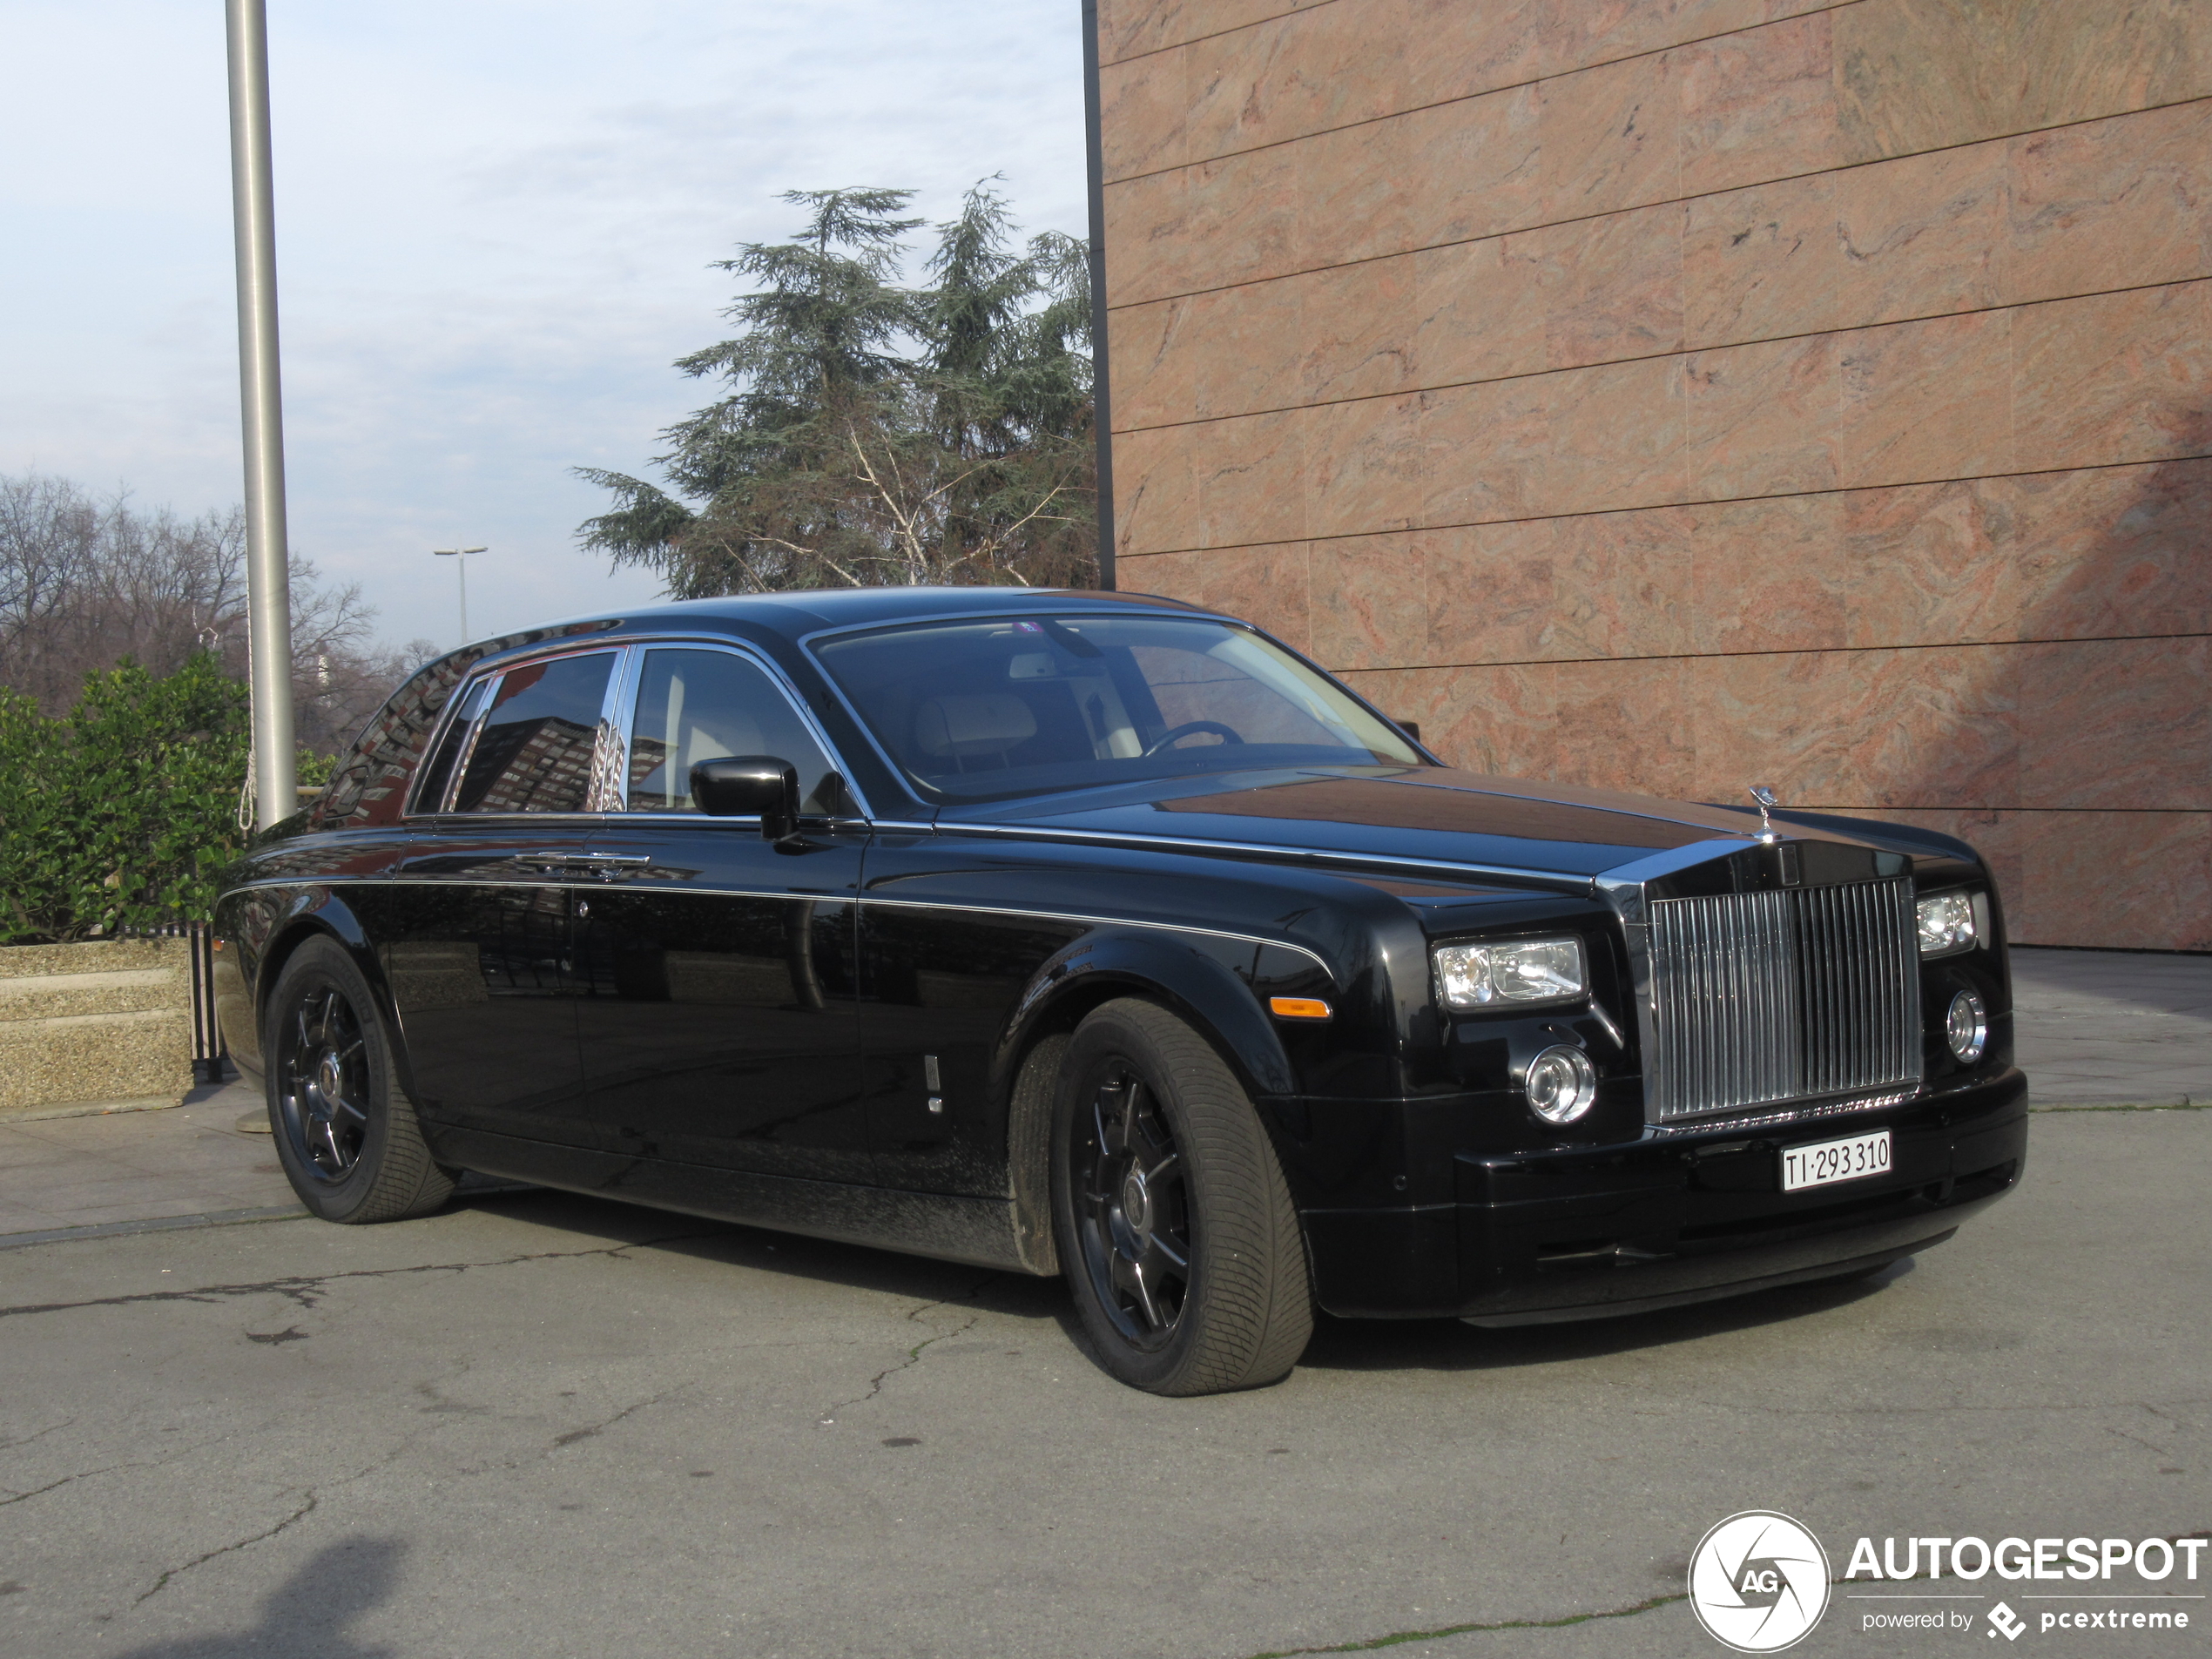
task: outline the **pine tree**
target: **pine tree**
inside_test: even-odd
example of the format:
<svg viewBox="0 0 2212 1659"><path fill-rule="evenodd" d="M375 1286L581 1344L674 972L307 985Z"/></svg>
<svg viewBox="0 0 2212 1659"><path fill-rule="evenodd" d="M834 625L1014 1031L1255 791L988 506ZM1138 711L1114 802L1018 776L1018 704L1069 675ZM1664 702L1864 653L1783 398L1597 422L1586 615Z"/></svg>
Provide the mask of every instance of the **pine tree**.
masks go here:
<svg viewBox="0 0 2212 1659"><path fill-rule="evenodd" d="M1089 301L1084 244L1049 232L1015 252L1011 210L987 179L967 192L958 218L941 226L923 287L900 287L907 236L924 221L900 216L914 192L881 188L786 192L784 200L810 211L806 226L787 244L748 244L718 266L757 285L725 311L738 334L677 362L688 375L722 381L725 395L663 433L671 448L657 459L668 488L612 471L577 469L617 496L614 509L579 527L583 546L662 573L674 597L819 586L935 583L1086 584L1095 578Z"/></svg>

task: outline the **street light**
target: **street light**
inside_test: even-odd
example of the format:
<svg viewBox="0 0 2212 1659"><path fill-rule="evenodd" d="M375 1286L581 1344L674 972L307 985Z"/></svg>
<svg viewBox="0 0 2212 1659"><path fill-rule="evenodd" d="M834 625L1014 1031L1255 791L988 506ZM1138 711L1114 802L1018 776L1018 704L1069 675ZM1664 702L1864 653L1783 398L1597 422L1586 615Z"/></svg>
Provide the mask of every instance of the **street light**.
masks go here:
<svg viewBox="0 0 2212 1659"><path fill-rule="evenodd" d="M466 605L465 556L481 553L489 550L481 546L433 550L436 556L455 556L459 583L461 644L465 645L470 643Z"/></svg>

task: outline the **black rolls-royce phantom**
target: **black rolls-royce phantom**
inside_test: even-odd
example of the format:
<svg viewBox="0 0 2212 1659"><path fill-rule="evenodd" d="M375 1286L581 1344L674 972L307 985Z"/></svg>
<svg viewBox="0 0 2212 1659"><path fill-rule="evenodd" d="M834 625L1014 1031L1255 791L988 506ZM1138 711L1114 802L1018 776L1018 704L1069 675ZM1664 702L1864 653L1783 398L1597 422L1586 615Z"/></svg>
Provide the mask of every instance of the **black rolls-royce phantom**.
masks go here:
<svg viewBox="0 0 2212 1659"><path fill-rule="evenodd" d="M255 840L218 907L218 1001L231 1053L263 1077L283 1167L315 1214L356 1224L424 1213L468 1170L1067 1280L1104 1366L1136 1386L1191 1394L1271 1382L1293 1366L1318 1308L1345 1317L1456 1317L1494 1325L1581 1318L1871 1271L1942 1239L2020 1177L2027 1084L2013 1065L2004 924L1989 871L1966 844L1924 831L1756 806L1702 806L1453 771L1339 682L1238 619L1141 595L963 589L802 593L685 604L546 627L465 649L424 668L373 719L318 801Z"/></svg>

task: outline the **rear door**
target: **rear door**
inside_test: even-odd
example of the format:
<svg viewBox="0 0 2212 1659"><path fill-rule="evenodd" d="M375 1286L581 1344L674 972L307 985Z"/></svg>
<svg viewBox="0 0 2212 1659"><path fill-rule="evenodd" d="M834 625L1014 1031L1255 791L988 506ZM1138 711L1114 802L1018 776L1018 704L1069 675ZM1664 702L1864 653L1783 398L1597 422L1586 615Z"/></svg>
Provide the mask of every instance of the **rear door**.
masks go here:
<svg viewBox="0 0 2212 1659"><path fill-rule="evenodd" d="M591 1144L577 1035L570 886L589 872L579 861L598 817L591 794L602 725L622 653L606 649L563 654L506 668L467 690L455 721L427 767L408 852L383 894L380 947L407 1045L413 1088L424 1114L436 1125L573 1144Z"/></svg>
<svg viewBox="0 0 2212 1659"><path fill-rule="evenodd" d="M841 776L822 738L765 663L732 647L674 643L634 649L620 726L624 811L609 814L588 850L600 879L575 894L582 1047L590 1111L598 1134L638 1157L854 1183L873 1180L861 1097L854 976L856 901L867 828L851 813ZM738 755L774 755L799 771L807 821L800 835L779 846L763 840L759 819L704 817L690 798L688 772L698 761Z"/></svg>

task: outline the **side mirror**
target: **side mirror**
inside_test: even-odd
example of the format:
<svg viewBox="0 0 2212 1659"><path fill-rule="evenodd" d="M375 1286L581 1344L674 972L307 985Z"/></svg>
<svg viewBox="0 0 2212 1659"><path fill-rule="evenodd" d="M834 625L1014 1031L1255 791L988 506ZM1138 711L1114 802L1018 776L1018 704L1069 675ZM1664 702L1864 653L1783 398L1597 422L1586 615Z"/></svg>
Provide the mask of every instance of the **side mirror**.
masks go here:
<svg viewBox="0 0 2212 1659"><path fill-rule="evenodd" d="M759 816L764 839L779 841L797 832L800 795L797 773L793 765L777 757L754 756L718 759L694 764L688 775L691 796L703 813L714 816Z"/></svg>

